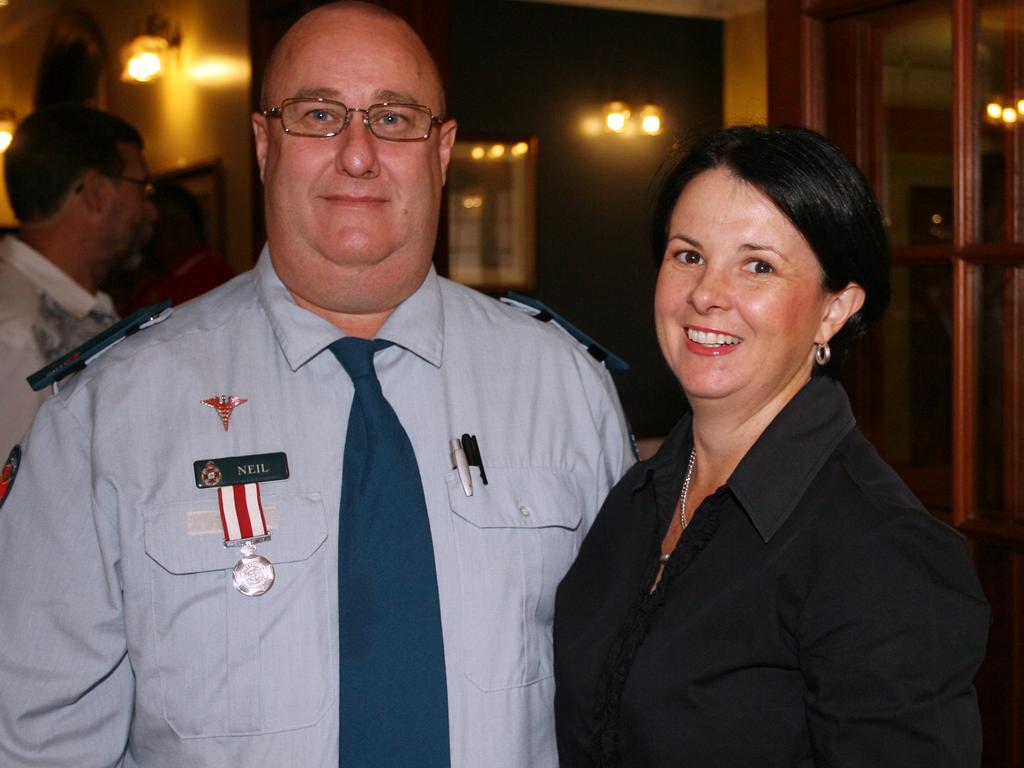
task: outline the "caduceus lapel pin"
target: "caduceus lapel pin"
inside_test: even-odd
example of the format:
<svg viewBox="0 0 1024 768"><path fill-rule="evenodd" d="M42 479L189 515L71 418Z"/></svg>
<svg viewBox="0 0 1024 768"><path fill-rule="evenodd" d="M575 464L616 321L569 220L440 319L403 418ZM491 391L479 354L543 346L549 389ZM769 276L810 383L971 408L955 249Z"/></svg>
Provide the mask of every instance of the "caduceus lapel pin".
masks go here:
<svg viewBox="0 0 1024 768"><path fill-rule="evenodd" d="M210 398L203 400L202 404L210 407L217 411L225 431L229 430L229 422L233 409L247 402L247 398L242 398L232 395L217 395Z"/></svg>

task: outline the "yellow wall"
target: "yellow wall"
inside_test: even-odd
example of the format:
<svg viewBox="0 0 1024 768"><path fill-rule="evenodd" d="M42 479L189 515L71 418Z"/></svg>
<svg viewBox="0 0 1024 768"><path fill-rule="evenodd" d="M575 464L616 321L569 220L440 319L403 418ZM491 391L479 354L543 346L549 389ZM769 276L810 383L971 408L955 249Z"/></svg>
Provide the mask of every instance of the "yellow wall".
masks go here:
<svg viewBox="0 0 1024 768"><path fill-rule="evenodd" d="M767 121L767 79L765 13L761 10L727 19L724 26L724 38L723 117L725 125L763 123Z"/></svg>
<svg viewBox="0 0 1024 768"><path fill-rule="evenodd" d="M144 136L146 158L153 174L219 158L222 164L225 195L226 256L240 268L251 264L254 253L251 232L252 141L249 124L250 104L250 74L248 16L246 0L142 0L128 5L121 0L91 0L88 4L53 0L12 0L8 7L0 9L0 105L12 105L20 118L31 112L36 70L51 24L64 7L87 7L104 36L108 52L105 108L135 125ZM119 47L129 39L135 27L154 11L166 15L180 30L181 45L164 78L145 85L120 83ZM0 197L0 225L15 225L4 190Z"/></svg>

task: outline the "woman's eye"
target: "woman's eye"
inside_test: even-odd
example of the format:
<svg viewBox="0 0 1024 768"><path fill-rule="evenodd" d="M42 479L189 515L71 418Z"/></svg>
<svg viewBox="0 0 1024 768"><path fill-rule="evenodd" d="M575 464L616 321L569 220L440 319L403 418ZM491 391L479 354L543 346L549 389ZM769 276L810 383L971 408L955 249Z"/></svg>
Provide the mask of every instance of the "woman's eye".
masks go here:
<svg viewBox="0 0 1024 768"><path fill-rule="evenodd" d="M702 258L700 254L691 250L682 250L673 254L673 258L678 261L685 264L699 264L702 262Z"/></svg>
<svg viewBox="0 0 1024 768"><path fill-rule="evenodd" d="M756 274L770 274L774 272L772 265L765 261L758 260L754 260L745 265L746 270Z"/></svg>

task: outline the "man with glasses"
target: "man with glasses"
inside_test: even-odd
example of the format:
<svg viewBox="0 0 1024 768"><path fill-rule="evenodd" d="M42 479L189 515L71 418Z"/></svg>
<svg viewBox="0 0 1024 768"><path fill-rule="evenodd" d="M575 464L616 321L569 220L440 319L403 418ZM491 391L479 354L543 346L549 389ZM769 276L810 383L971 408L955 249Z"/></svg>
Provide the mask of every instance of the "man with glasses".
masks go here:
<svg viewBox="0 0 1024 768"><path fill-rule="evenodd" d="M136 129L117 117L83 106L62 106L43 109L24 119L3 159L9 202L20 223L19 235L0 239L0 457L19 441L47 393L32 392L25 377L99 332L117 319L110 297L98 290L113 269L138 252L149 239L156 213L145 194L148 183L142 139Z"/></svg>
<svg viewBox="0 0 1024 768"><path fill-rule="evenodd" d="M557 329L438 276L431 265L442 191L455 134L434 64L416 33L391 13L363 3L337 3L312 11L290 29L271 56L253 129L265 200L268 242L254 270L190 303L164 322L134 336L79 374L39 413L0 519L0 759L4 765L236 766L554 768L555 764L551 632L554 593L609 487L632 459L611 378L594 357Z"/></svg>

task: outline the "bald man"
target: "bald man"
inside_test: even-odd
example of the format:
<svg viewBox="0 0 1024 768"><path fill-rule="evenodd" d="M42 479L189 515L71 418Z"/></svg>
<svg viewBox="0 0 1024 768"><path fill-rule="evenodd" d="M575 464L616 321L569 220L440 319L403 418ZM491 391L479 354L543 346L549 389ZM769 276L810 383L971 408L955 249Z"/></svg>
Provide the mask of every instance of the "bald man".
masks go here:
<svg viewBox="0 0 1024 768"><path fill-rule="evenodd" d="M0 491L0 639L0 764L7 766L339 766L555 767L551 625L554 593L609 487L631 461L623 419L611 379L593 357L558 330L436 275L431 263L442 191L455 134L435 67L421 41L402 20L373 6L343 2L313 10L287 33L272 56L253 128L265 199L268 242L255 268L108 352L45 403ZM393 550L372 554L369 573L352 577L352 562L367 557L362 541L344 527L353 493L346 448L356 389L337 350L349 343L377 349L371 368L412 449L414 468L396 465L387 481L416 487L423 521L392 533ZM405 553L414 544L432 560L430 578L414 580L433 597L433 628L407 617L401 595L367 604L359 622L345 619L353 587L364 596L411 565ZM366 674L360 652L377 652L378 625L400 628L385 638L395 666L403 668L437 632L440 690L394 679L386 661L379 682ZM386 503L372 512L384 523L410 511ZM429 709L434 728L404 719Z"/></svg>

